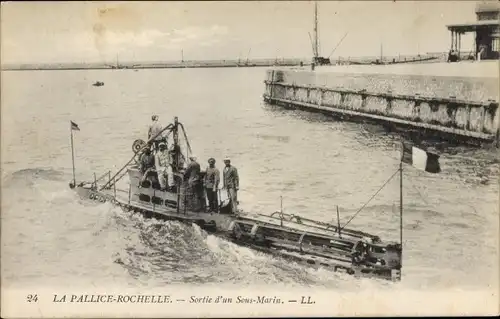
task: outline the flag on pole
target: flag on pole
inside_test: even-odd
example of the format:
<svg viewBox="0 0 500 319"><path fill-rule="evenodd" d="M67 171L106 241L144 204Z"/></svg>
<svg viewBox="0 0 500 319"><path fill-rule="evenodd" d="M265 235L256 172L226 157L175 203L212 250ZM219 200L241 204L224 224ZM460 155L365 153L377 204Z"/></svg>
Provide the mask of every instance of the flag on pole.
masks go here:
<svg viewBox="0 0 500 319"><path fill-rule="evenodd" d="M71 130L73 130L80 131L80 130L77 124L72 121L70 121L71 123Z"/></svg>
<svg viewBox="0 0 500 319"><path fill-rule="evenodd" d="M401 162L411 165L418 169L424 170L431 173L439 173L441 170L439 160L439 155L428 151L403 142L403 152Z"/></svg>

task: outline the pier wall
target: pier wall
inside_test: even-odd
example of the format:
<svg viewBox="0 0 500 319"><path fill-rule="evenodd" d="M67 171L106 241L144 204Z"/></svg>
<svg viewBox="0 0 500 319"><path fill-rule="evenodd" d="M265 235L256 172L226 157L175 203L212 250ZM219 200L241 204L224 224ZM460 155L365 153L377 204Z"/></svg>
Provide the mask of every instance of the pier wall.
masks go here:
<svg viewBox="0 0 500 319"><path fill-rule="evenodd" d="M268 103L319 111L341 116L346 119L367 120L395 126L401 126L436 135L443 135L453 138L462 138L479 142L498 142L499 134L500 112L498 105L499 81L494 77L449 77L422 75L343 73L295 70L268 70L265 81L266 87L264 98Z"/></svg>

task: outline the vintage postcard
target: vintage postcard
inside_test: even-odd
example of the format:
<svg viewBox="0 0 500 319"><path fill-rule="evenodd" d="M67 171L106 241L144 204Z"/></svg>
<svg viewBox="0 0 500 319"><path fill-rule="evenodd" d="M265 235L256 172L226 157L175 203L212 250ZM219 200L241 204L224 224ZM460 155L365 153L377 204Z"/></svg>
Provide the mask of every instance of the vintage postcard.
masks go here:
<svg viewBox="0 0 500 319"><path fill-rule="evenodd" d="M499 315L499 224L500 110L499 106L500 2L494 1L319 1L25 2L1 2L1 318L108 317L255 317Z"/></svg>

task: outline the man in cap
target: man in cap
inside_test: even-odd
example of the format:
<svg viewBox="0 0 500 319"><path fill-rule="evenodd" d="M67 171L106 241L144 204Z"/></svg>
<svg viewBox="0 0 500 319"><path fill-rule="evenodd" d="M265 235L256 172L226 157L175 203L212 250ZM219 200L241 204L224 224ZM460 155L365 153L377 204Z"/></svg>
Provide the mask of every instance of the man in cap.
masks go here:
<svg viewBox="0 0 500 319"><path fill-rule="evenodd" d="M150 148L145 148L144 152L141 156L140 159L140 170L143 175L140 185L151 175L150 173L155 167L155 158L151 152Z"/></svg>
<svg viewBox="0 0 500 319"><path fill-rule="evenodd" d="M172 174L170 165L169 160L169 155L166 143L162 142L158 144L159 150L155 156L155 164L161 189L164 192L167 188L167 176Z"/></svg>
<svg viewBox="0 0 500 319"><path fill-rule="evenodd" d="M191 155L188 157L190 161L188 165L184 174L185 178L185 180L188 180L190 184L194 184L194 182L198 181L200 176L201 168L200 164L197 162L197 158L195 155Z"/></svg>
<svg viewBox="0 0 500 319"><path fill-rule="evenodd" d="M158 147L160 143L163 139L162 133L161 132L163 129L162 125L159 123L159 119L158 115L153 115L152 118L152 123L149 128L148 135L148 141L154 138L151 142L154 147L155 150L158 151Z"/></svg>
<svg viewBox="0 0 500 319"><path fill-rule="evenodd" d="M228 196L230 198L232 206L232 212L237 214L237 192L239 189L239 178L238 173L236 167L232 166L231 163L230 158L226 157L224 160L225 166L223 172L223 188L227 190Z"/></svg>
<svg viewBox="0 0 500 319"><path fill-rule="evenodd" d="M213 157L208 160L209 166L206 170L204 181L204 185L207 196L209 207L209 212L218 212L218 203L217 192L220 180L220 174L219 170L215 166L216 161Z"/></svg>

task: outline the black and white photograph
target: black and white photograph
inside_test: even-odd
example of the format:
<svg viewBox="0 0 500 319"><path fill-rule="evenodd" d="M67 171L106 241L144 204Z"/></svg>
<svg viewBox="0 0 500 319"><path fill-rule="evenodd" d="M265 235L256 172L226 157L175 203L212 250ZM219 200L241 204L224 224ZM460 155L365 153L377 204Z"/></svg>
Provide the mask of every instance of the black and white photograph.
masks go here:
<svg viewBox="0 0 500 319"><path fill-rule="evenodd" d="M451 316L499 315L500 141L499 79L500 37L500 1L6 1L1 3L1 318L117 317L214 318L230 317Z"/></svg>

